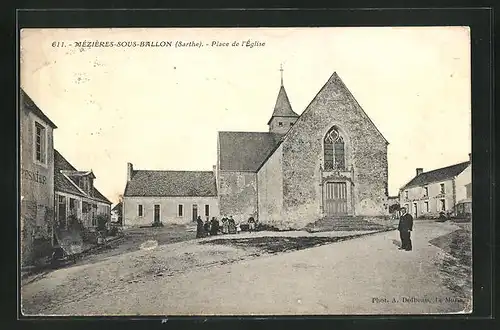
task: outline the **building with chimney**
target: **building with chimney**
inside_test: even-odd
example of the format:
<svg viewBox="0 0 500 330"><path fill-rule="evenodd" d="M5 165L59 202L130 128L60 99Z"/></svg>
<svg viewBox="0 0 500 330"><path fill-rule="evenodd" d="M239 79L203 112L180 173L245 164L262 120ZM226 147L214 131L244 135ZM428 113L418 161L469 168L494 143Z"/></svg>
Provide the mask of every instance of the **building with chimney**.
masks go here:
<svg viewBox="0 0 500 330"><path fill-rule="evenodd" d="M97 219L97 215L103 215L110 219L111 213L111 203L94 185L96 178L92 170L78 170L56 150L54 150L54 183L56 207L55 208L55 216L57 228L64 231L68 226L68 220L72 216L81 221L84 226L88 228L94 228L98 226Z"/></svg>
<svg viewBox="0 0 500 330"><path fill-rule="evenodd" d="M20 217L21 262L23 266L33 264L36 260L51 254L52 243L54 211L54 162L53 131L57 127L40 109L26 93L21 88L19 103L20 141L20 198L21 202Z"/></svg>
<svg viewBox="0 0 500 330"><path fill-rule="evenodd" d="M400 203L401 207L405 207L414 218L431 217L438 217L441 212L455 216L470 215L472 211L472 206L471 202L472 194L472 187L471 154L469 154L469 160L467 161L445 167L424 172L423 168L416 168L415 177L412 179L400 189Z"/></svg>
<svg viewBox="0 0 500 330"><path fill-rule="evenodd" d="M124 193L122 210L123 214L123 226L145 226L157 223L170 223L185 224L196 220L199 215L203 220L219 216L218 202L214 171L179 171L157 170L135 170L132 163L127 163L127 181Z"/></svg>
<svg viewBox="0 0 500 330"><path fill-rule="evenodd" d="M294 112L283 83L283 75L274 108L268 123L268 132L242 132L226 131L218 132L217 143L217 164L211 172L135 171L129 163L127 183L124 195L124 223L150 223L157 218L175 222L182 208L183 220L192 221L196 215L207 216L233 216L237 222L245 222L251 215L260 222L282 229L303 227L318 220L326 218L344 218L358 216L388 216L388 184L387 141L358 103L337 74L333 73L301 115Z"/></svg>

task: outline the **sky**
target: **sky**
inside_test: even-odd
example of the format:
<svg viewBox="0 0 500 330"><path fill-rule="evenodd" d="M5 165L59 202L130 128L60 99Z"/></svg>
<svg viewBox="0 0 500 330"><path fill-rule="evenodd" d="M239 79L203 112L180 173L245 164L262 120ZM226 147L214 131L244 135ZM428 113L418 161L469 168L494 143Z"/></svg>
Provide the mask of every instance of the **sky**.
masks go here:
<svg viewBox="0 0 500 330"><path fill-rule="evenodd" d="M289 28L179 29L23 29L21 33L20 56L21 86L39 107L58 127L54 132L54 147L79 170L92 169L96 175L95 186L115 204L126 185L127 162L131 162L136 169L193 170L211 170L216 161L217 131L268 131L267 123L272 113L280 85L280 64L284 65L283 80L293 111L301 114L333 72L337 72L363 109L388 141L389 195L397 195L398 189L415 175L415 168L422 167L426 171L468 160L471 149L470 33L467 27L351 27L347 28ZM171 41L173 47L131 47L132 41L156 43ZM113 42L113 47L80 47L85 42ZM177 41L201 43L203 47L174 47Z"/></svg>

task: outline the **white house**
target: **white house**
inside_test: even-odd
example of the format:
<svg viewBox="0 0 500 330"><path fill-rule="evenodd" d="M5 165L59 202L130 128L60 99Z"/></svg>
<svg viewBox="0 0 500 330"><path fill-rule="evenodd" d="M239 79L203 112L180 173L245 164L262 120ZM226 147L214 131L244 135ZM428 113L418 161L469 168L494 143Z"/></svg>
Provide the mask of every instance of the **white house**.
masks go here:
<svg viewBox="0 0 500 330"><path fill-rule="evenodd" d="M423 217L437 217L442 212L457 215L456 205L463 202L464 199L471 197L471 156L469 153L469 161L425 172L421 168L417 168L415 177L400 189L400 205L407 208L408 212L416 218Z"/></svg>
<svg viewBox="0 0 500 330"><path fill-rule="evenodd" d="M184 224L194 222L199 215L203 220L219 216L219 208L214 171L177 171L155 170L134 170L132 163L127 163L127 182L123 198L123 226L131 226L150 225L154 223L171 223Z"/></svg>

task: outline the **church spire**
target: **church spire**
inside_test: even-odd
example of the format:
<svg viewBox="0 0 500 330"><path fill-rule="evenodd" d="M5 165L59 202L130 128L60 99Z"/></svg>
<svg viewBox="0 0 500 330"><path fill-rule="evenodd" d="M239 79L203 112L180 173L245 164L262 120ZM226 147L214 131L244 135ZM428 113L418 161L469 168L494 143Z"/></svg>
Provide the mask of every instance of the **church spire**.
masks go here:
<svg viewBox="0 0 500 330"><path fill-rule="evenodd" d="M296 120L300 116L293 111L286 92L283 82L283 65L281 62L280 66L281 78L281 83L277 98L275 105L274 110L271 117L268 122L270 132L275 133L286 133Z"/></svg>

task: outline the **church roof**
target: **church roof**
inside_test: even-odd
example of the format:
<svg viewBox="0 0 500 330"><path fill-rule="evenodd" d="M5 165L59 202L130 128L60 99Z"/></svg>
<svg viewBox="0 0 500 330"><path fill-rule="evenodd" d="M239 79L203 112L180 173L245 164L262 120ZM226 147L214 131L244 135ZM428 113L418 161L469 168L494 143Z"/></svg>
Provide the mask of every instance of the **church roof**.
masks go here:
<svg viewBox="0 0 500 330"><path fill-rule="evenodd" d="M93 186L92 196L90 196L83 191L78 188L77 186L66 173L71 172L80 172L56 150L54 148L54 190L56 191L63 192L83 197L87 197L92 199L96 199L102 202L109 204L112 204L105 196L94 187Z"/></svg>
<svg viewBox="0 0 500 330"><path fill-rule="evenodd" d="M461 163L441 168L433 170L428 172L424 172L415 177L402 188L403 189L414 186L419 186L434 182L448 180L456 176L465 170L470 163L471 162L467 161Z"/></svg>
<svg viewBox="0 0 500 330"><path fill-rule="evenodd" d="M134 170L131 179L126 186L124 196L174 197L212 197L217 196L216 180L213 171L178 171L156 170Z"/></svg>
<svg viewBox="0 0 500 330"><path fill-rule="evenodd" d="M220 170L235 171L245 171L256 172L264 161L268 158L269 154L275 150L281 139L282 135L268 132L219 132L218 140L219 146L219 166Z"/></svg>
<svg viewBox="0 0 500 330"><path fill-rule="evenodd" d="M293 111L290 103L285 89L283 85L281 85L276 102L273 113L269 121L268 122L268 126L274 116L275 117L299 117L299 115Z"/></svg>

